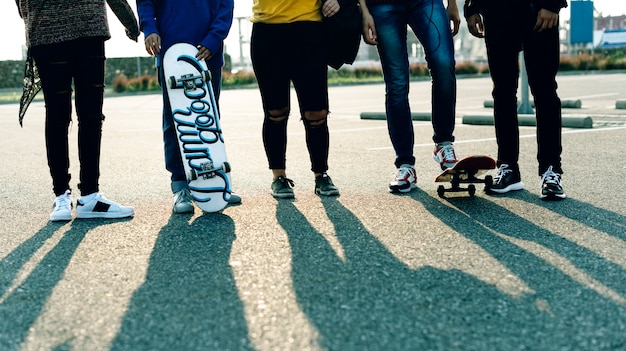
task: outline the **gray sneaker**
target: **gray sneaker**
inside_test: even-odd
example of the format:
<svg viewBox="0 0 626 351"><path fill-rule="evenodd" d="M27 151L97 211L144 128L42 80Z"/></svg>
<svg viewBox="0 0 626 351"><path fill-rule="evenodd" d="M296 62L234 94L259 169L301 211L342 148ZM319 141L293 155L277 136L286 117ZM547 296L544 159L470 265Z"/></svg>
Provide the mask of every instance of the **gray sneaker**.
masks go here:
<svg viewBox="0 0 626 351"><path fill-rule="evenodd" d="M315 178L315 194L319 195L330 196L335 196L339 195L339 191L337 187L333 183L331 178L325 173Z"/></svg>
<svg viewBox="0 0 626 351"><path fill-rule="evenodd" d="M273 181L271 186L272 192L272 196L276 198L294 198L293 186L295 186L294 182L290 179L283 176L279 176L276 180Z"/></svg>
<svg viewBox="0 0 626 351"><path fill-rule="evenodd" d="M184 188L174 194L173 209L174 213L193 213L194 211L193 199L190 192L189 188Z"/></svg>
<svg viewBox="0 0 626 351"><path fill-rule="evenodd" d="M227 201L229 206L230 205L238 205L242 203L242 199L241 198L238 194L234 193L231 193L231 195L229 199Z"/></svg>

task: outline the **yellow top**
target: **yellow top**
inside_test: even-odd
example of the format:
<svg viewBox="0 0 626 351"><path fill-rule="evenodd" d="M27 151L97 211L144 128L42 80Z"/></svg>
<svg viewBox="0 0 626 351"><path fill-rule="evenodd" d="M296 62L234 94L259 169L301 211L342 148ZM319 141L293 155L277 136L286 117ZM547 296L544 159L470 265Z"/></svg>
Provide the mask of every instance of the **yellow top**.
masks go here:
<svg viewBox="0 0 626 351"><path fill-rule="evenodd" d="M252 15L251 21L255 23L282 24L303 21L313 21L318 22L322 21L321 8L322 0L253 0Z"/></svg>

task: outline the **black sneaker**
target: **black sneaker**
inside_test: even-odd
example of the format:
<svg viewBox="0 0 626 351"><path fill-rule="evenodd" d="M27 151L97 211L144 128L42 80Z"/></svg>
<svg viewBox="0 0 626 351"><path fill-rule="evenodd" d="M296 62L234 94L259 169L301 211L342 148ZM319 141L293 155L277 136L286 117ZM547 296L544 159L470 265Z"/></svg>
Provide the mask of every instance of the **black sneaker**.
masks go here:
<svg viewBox="0 0 626 351"><path fill-rule="evenodd" d="M541 193L540 198L543 200L561 200L566 198L561 182L561 174L554 172L551 165L543 174L541 180Z"/></svg>
<svg viewBox="0 0 626 351"><path fill-rule="evenodd" d="M524 189L524 185L521 181L521 176L519 170L513 169L507 164L502 164L498 169L496 174L494 178L494 183L490 189L491 191L496 193L503 194L511 191L520 190Z"/></svg>
<svg viewBox="0 0 626 351"><path fill-rule="evenodd" d="M330 177L325 173L315 178L315 194L320 195L330 196L334 196L339 195L339 191L337 187L333 183Z"/></svg>
<svg viewBox="0 0 626 351"><path fill-rule="evenodd" d="M294 194L293 187L295 185L293 181L283 176L279 176L276 180L273 181L271 186L272 192L272 196L276 198L294 198Z"/></svg>

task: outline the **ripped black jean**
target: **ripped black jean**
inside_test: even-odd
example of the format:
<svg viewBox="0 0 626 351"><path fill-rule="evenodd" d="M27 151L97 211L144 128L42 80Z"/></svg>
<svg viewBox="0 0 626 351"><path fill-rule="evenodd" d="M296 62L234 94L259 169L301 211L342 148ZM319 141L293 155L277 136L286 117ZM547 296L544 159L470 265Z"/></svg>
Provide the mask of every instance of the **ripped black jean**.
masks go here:
<svg viewBox="0 0 626 351"><path fill-rule="evenodd" d="M99 172L102 126L104 117L102 113L103 102L105 58L104 49L104 38L94 37L74 40L55 44L32 47L30 52L39 70L46 107L45 130L46 147L48 163L53 182L53 192L58 196L70 188L68 133L72 112L72 93L75 88L75 104L78 123L78 150L80 165L80 182L78 186L82 196L99 191Z"/></svg>

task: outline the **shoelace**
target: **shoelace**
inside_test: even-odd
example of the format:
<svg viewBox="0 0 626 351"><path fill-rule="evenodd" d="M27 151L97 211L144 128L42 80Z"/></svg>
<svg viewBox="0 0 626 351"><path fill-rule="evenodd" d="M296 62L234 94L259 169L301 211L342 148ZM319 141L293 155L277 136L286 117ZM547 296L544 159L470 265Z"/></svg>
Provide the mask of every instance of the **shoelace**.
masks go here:
<svg viewBox="0 0 626 351"><path fill-rule="evenodd" d="M412 170L409 168L402 167L397 170L396 179L397 180L404 180L410 176Z"/></svg>
<svg viewBox="0 0 626 351"><path fill-rule="evenodd" d="M456 161L456 156L454 152L454 149L450 146L444 146L441 151L443 156L443 161Z"/></svg>
<svg viewBox="0 0 626 351"><path fill-rule="evenodd" d="M67 196L61 196L56 199L56 208L60 208L68 206L68 200Z"/></svg>
<svg viewBox="0 0 626 351"><path fill-rule="evenodd" d="M495 181L497 182L504 177L504 176L513 171L509 168L508 164L502 164L498 169L498 170L494 178Z"/></svg>
<svg viewBox="0 0 626 351"><path fill-rule="evenodd" d="M560 178L559 174L555 173L552 168L552 166L550 166L544 173L542 177L542 182L545 184L559 184L560 180Z"/></svg>
<svg viewBox="0 0 626 351"><path fill-rule="evenodd" d="M290 179L285 177L281 177L278 179L282 182L280 183L287 183L290 187L294 187L295 185L295 183Z"/></svg>
<svg viewBox="0 0 626 351"><path fill-rule="evenodd" d="M190 202L192 201L192 197L190 192L188 191L183 191L180 196L178 196L176 203L186 202Z"/></svg>

